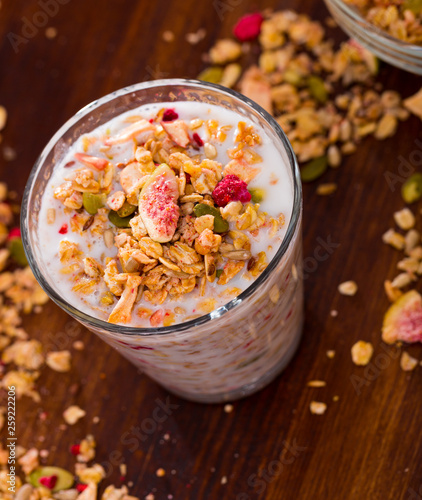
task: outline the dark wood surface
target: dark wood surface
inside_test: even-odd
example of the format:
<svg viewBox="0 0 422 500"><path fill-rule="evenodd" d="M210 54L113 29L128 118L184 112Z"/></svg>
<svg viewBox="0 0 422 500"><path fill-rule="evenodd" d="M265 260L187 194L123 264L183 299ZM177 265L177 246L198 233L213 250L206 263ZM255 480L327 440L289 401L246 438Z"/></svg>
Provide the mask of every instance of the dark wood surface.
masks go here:
<svg viewBox="0 0 422 500"><path fill-rule="evenodd" d="M133 494L143 498L152 491L157 499L216 499L323 500L399 499L422 498L422 397L421 368L409 374L400 370L397 350L383 345L379 334L383 316L388 303L383 291L383 279L394 277L398 253L381 243L381 235L392 223L392 211L403 207L398 189L392 193L383 175L386 170L397 172L400 155L408 159L421 132L421 123L415 116L402 124L394 138L380 143L371 138L362 141L357 153L347 158L340 169L327 172L324 181L338 183L338 192L329 197L317 197L314 184L304 186L304 256L313 256L320 239L340 244L306 279L306 322L302 343L293 361L281 376L260 393L234 404L233 413L225 413L222 405L201 405L179 400L142 375L103 342L71 320L51 302L41 315L26 317L25 325L30 334L57 348L70 348L74 354L72 371L61 376L45 368L39 383L46 420L41 420L39 407L26 398L18 402L18 437L21 445L52 449L48 462L72 469L74 460L68 446L92 432L98 440L97 459L110 473L110 480L119 485L118 460L126 462ZM204 66L202 55L220 36L229 35L237 17L258 7L259 2L222 0L226 8L221 21L213 2L154 0L100 2L76 0L64 1L47 23L59 29L57 38L48 40L42 28L14 51L7 35L21 34L25 21L41 11L37 0L3 0L0 12L0 101L10 113L2 144L16 149L17 159L8 163L0 156L1 178L21 195L32 164L52 134L83 105L124 85L159 77L195 77ZM417 91L422 79L382 64L379 78L387 88L398 89L405 97ZM294 8L323 21L328 13L319 0L289 1L264 0L259 7ZM372 363L366 369L352 365L350 347L359 339L371 341L376 348ZM62 410L71 404L79 404L88 414L76 426L63 430ZM348 278L357 281L360 291L352 298L339 295L337 285ZM153 424L154 409L168 398L174 409L160 424ZM183 34L205 27L207 36L196 46L188 45ZM309 405L312 400L325 401L329 406L324 416L311 415ZM159 35L168 28L176 34L176 42L168 44ZM314 378L327 381L326 388L306 388L306 383ZM87 347L82 353L72 350L73 339L82 339ZM407 351L422 359L422 347L413 346ZM137 439L133 428L152 429ZM336 350L335 359L326 358L327 349ZM166 470L165 477L156 477L158 467ZM357 391L354 381L365 382ZM332 309L339 311L337 318L330 315Z"/></svg>

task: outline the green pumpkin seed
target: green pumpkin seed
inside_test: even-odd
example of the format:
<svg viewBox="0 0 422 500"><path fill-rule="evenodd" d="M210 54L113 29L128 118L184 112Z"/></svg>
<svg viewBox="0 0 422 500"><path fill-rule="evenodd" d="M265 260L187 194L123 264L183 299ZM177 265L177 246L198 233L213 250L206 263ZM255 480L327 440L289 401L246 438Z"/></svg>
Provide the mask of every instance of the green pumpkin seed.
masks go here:
<svg viewBox="0 0 422 500"><path fill-rule="evenodd" d="M283 79L285 82L297 87L301 85L303 83L303 79L302 77L298 72L291 69L287 69L283 74Z"/></svg>
<svg viewBox="0 0 422 500"><path fill-rule="evenodd" d="M322 156L312 160L306 164L301 168L301 177L303 182L310 182L318 178L327 170L328 166L327 158L326 156Z"/></svg>
<svg viewBox="0 0 422 500"><path fill-rule="evenodd" d="M83 194L83 205L86 211L91 215L95 215L99 209L104 207L107 199L107 197L104 193L102 194L96 194L85 192Z"/></svg>
<svg viewBox="0 0 422 500"><path fill-rule="evenodd" d="M249 188L248 190L252 197L251 200L254 203L259 203L263 201L265 197L266 193L264 189L260 188Z"/></svg>
<svg viewBox="0 0 422 500"><path fill-rule="evenodd" d="M116 211L110 210L108 217L111 223L117 227L122 228L129 228L130 226L129 221L133 218L134 214L121 218Z"/></svg>
<svg viewBox="0 0 422 500"><path fill-rule="evenodd" d="M323 80L316 76L310 76L307 81L308 89L311 95L319 102L323 104L327 101L328 97L328 93Z"/></svg>
<svg viewBox="0 0 422 500"><path fill-rule="evenodd" d="M118 213L119 217L124 218L134 213L137 208L137 206L129 204L127 201L125 201L122 207L118 210L117 211L117 215Z"/></svg>
<svg viewBox="0 0 422 500"><path fill-rule="evenodd" d="M402 5L402 9L403 11L408 10L412 11L415 15L421 14L422 12L422 0L404 0L404 2Z"/></svg>
<svg viewBox="0 0 422 500"><path fill-rule="evenodd" d="M217 269L216 272L216 277L218 280L223 273L223 269Z"/></svg>
<svg viewBox="0 0 422 500"><path fill-rule="evenodd" d="M9 250L11 256L18 265L24 267L28 265L28 263L23 246L22 239L18 237L14 237L9 242Z"/></svg>
<svg viewBox="0 0 422 500"><path fill-rule="evenodd" d="M219 209L203 203L198 203L194 208L194 214L198 217L205 215L210 215L214 216L214 233L223 233L229 231L229 225L227 221L222 217Z"/></svg>
<svg viewBox="0 0 422 500"><path fill-rule="evenodd" d="M422 173L415 173L409 177L403 185L401 190L402 196L405 202L410 204L418 200L422 197Z"/></svg>
<svg viewBox="0 0 422 500"><path fill-rule="evenodd" d="M200 80L212 83L220 83L222 79L223 75L223 69L220 67L209 67L202 71L198 76L198 80Z"/></svg>
<svg viewBox="0 0 422 500"><path fill-rule="evenodd" d="M46 466L35 469L27 478L27 481L37 488L44 486L38 481L43 477L53 476L57 476L57 481L54 487L51 491L55 492L68 489L72 487L74 483L74 476L68 471L58 467L50 466Z"/></svg>

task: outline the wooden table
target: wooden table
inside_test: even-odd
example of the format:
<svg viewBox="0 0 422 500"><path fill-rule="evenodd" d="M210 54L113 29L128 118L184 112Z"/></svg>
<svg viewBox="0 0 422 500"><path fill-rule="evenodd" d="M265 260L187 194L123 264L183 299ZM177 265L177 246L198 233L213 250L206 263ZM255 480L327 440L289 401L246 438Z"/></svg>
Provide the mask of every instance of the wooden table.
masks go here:
<svg viewBox="0 0 422 500"><path fill-rule="evenodd" d="M128 479L134 483L132 493L142 498L153 491L156 499L236 499L303 500L422 499L422 397L421 368L407 374L399 368L399 351L381 343L380 328L388 302L383 291L383 280L394 276L399 254L381 243L381 235L392 223L392 213L403 205L398 189L392 193L383 175L386 170L397 172L401 155L406 159L417 147L413 141L421 135L421 123L415 116L400 126L395 138L379 143L370 137L362 142L357 153L348 157L340 169L330 171L323 180L338 183L338 192L329 197L316 196L314 183L304 187L304 255L311 258L323 240L338 244L327 259L318 263L306 278L306 323L302 342L294 360L279 378L258 394L235 403L232 413L226 413L221 405L200 405L177 399L141 374L104 343L77 324L50 302L42 314L26 318L25 326L33 336L58 349L67 348L75 338L85 341L85 351L74 351L72 372L62 375L45 368L39 383L46 420L40 419L40 408L25 398L18 402L18 433L20 445L52 449L48 462L72 469L74 461L68 446L92 432L98 440L97 458L110 474L110 480L119 485L119 461L124 460L128 468ZM224 11L221 21L213 2L154 0L102 2L74 0L51 0L47 25L58 28L57 38L47 39L44 28L23 31L28 19L42 23L40 2L33 0L4 1L0 13L0 101L10 113L2 144L15 148L18 158L10 163L0 158L1 178L21 195L34 160L53 133L83 105L118 88L143 80L165 77L195 77L204 66L201 57L218 37L229 35L237 17L256 8L256 1L223 0ZM398 89L405 97L417 91L422 79L382 64L380 79L387 88ZM259 7L296 8L322 21L328 13L320 0L278 2L263 0ZM373 342L376 352L368 368L353 366L349 349L358 338ZM62 410L71 404L79 404L88 414L76 426L63 430ZM336 285L351 278L360 285L356 297L339 296ZM203 27L207 30L205 38L195 47L187 43L183 35ZM312 400L327 402L329 408L323 416L311 415L309 405ZM170 403L162 423L153 419L155 407ZM326 380L328 386L318 389L305 387L310 379ZM176 42L167 44L159 34L168 29L176 34ZM10 32L26 37L16 48L12 48ZM421 346L413 346L407 351L422 359ZM156 477L158 467L166 470L165 477ZM334 360L325 355L329 349L336 350ZM338 310L337 318L330 315L332 310Z"/></svg>

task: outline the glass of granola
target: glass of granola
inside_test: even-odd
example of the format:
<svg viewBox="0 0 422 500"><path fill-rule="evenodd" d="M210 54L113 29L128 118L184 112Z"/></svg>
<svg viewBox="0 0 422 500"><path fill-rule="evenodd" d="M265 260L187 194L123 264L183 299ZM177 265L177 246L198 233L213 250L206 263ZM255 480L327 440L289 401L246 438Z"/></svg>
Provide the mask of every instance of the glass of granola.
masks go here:
<svg viewBox="0 0 422 500"><path fill-rule="evenodd" d="M422 4L420 0L406 0L395 2L379 2L372 0L324 0L330 12L339 25L348 35L355 39L381 59L397 67L416 74L422 74Z"/></svg>
<svg viewBox="0 0 422 500"><path fill-rule="evenodd" d="M301 267L301 237L302 195L297 163L288 139L273 118L255 103L233 91L217 85L187 80L163 80L138 84L113 93L83 108L54 135L40 156L28 180L22 208L22 236L28 260L36 278L53 301L168 390L187 399L202 402L222 402L246 396L267 385L289 363L300 341L303 319L303 283Z"/></svg>

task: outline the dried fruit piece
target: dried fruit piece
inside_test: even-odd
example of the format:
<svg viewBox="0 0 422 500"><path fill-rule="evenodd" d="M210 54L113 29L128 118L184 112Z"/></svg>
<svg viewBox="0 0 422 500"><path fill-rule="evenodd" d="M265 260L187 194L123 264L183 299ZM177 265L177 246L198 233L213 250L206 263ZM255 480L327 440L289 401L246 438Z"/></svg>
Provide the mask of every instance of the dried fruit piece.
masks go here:
<svg viewBox="0 0 422 500"><path fill-rule="evenodd" d="M243 203L248 203L252 198L250 193L247 188L247 184L235 175L231 174L225 176L217 185L212 194L213 199L218 206L223 207L233 201L239 201Z"/></svg>
<svg viewBox="0 0 422 500"><path fill-rule="evenodd" d="M134 214L130 215L126 217L120 217L116 211L110 210L109 215L108 213L108 218L113 225L120 228L126 228L130 227L130 222L134 215Z"/></svg>
<svg viewBox="0 0 422 500"><path fill-rule="evenodd" d="M223 69L220 67L213 66L205 69L199 74L197 78L199 80L211 83L218 83L222 80L223 74Z"/></svg>
<svg viewBox="0 0 422 500"><path fill-rule="evenodd" d="M107 159L95 157L95 156L88 155L84 153L77 153L73 156L75 156L76 160L91 168L93 168L100 171L105 169L109 163Z"/></svg>
<svg viewBox="0 0 422 500"><path fill-rule="evenodd" d="M162 121L166 122L171 121L178 119L178 115L176 111L174 109L168 108L164 111L162 118Z"/></svg>
<svg viewBox="0 0 422 500"><path fill-rule="evenodd" d="M261 25L263 21L263 17L261 13L257 12L259 13L248 14L241 17L233 29L233 33L238 40L242 42L246 41L250 41L255 39L259 36L261 29Z"/></svg>
<svg viewBox="0 0 422 500"><path fill-rule="evenodd" d="M194 213L197 217L201 217L205 215L212 215L214 218L214 232L219 233L223 233L229 231L229 225L227 221L223 219L219 209L206 204L199 203L195 205L194 209Z"/></svg>
<svg viewBox="0 0 422 500"><path fill-rule="evenodd" d="M187 124L182 120L173 120L175 121L162 122L162 126L171 139L179 146L186 148L190 141Z"/></svg>
<svg viewBox="0 0 422 500"><path fill-rule="evenodd" d="M397 301L392 304L385 314L382 329L382 337L385 343L391 344L397 341L402 341L410 343L422 341L422 296L415 290L411 290L400 297Z"/></svg>
<svg viewBox="0 0 422 500"><path fill-rule="evenodd" d="M91 215L95 215L99 209L104 207L107 199L107 196L104 194L97 194L85 192L83 194L83 205L86 211Z"/></svg>
<svg viewBox="0 0 422 500"><path fill-rule="evenodd" d="M139 214L147 230L150 237L155 241L162 243L170 241L175 233L180 213L177 201L179 196L178 181L173 171L167 164L163 164L156 169L147 181L142 189L139 199Z"/></svg>
<svg viewBox="0 0 422 500"><path fill-rule="evenodd" d="M56 491L66 490L72 487L74 483L74 476L68 471L58 467L52 466L44 466L36 469L29 475L27 479L33 486L37 488L41 486L45 486L52 490L52 492L58 492ZM56 477L55 484L51 488L41 479ZM52 486L52 481L48 483Z"/></svg>
<svg viewBox="0 0 422 500"><path fill-rule="evenodd" d="M301 168L301 178L303 182L310 182L315 180L325 173L328 167L328 162L326 156L321 156L321 157L313 159Z"/></svg>
<svg viewBox="0 0 422 500"><path fill-rule="evenodd" d="M422 173L415 173L409 177L403 185L401 191L402 196L405 202L410 204L418 200L422 197Z"/></svg>

